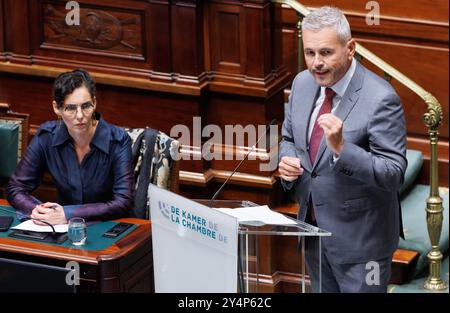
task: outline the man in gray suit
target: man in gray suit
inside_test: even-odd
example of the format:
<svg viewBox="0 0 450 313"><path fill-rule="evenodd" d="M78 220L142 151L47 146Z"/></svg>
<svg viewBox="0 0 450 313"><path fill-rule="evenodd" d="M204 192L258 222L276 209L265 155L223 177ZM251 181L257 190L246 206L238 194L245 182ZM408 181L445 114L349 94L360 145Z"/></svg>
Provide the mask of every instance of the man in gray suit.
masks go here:
<svg viewBox="0 0 450 313"><path fill-rule="evenodd" d="M323 7L314 11L304 18L302 24L303 46L308 70L300 73L294 79L282 131L283 138L280 147L279 170L285 190L294 188L301 208L297 218L331 232L333 236L323 238L321 258L322 263L321 290L325 292L387 292L392 256L397 247L401 228L401 215L397 191L402 184L407 164L406 157L406 130L404 114L399 97L389 83L365 68L353 58L355 51L355 43L351 36L350 27L344 15L337 8ZM306 263L314 291L320 290L318 240L311 237L305 240Z"/></svg>

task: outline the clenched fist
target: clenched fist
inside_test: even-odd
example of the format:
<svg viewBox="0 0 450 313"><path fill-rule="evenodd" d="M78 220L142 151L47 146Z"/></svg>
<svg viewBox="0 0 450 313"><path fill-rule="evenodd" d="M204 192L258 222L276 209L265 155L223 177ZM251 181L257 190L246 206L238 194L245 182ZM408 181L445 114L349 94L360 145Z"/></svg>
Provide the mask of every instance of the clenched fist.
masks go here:
<svg viewBox="0 0 450 313"><path fill-rule="evenodd" d="M323 129L326 140L327 145L335 154L339 155L341 154L344 143L342 131L343 129L343 123L341 119L330 113L328 114L324 114L319 117L317 121L318 125Z"/></svg>
<svg viewBox="0 0 450 313"><path fill-rule="evenodd" d="M279 163L279 171L282 179L286 180L287 181L295 181L298 177L298 176L302 175L304 171L302 167L301 168L301 163L299 158L284 156Z"/></svg>

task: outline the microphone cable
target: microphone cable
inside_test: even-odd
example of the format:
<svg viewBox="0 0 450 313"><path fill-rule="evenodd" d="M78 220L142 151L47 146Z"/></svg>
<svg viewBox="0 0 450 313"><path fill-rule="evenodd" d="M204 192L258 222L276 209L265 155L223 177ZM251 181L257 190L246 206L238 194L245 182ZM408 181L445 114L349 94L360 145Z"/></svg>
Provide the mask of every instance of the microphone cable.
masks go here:
<svg viewBox="0 0 450 313"><path fill-rule="evenodd" d="M28 220L33 220L38 221L49 226L52 230L52 237L55 237L57 233L53 225L48 222L41 219L32 218L21 212L17 211L11 211L2 207L0 207L0 210L2 210L8 213L13 214L19 214L25 217L18 219L22 222Z"/></svg>

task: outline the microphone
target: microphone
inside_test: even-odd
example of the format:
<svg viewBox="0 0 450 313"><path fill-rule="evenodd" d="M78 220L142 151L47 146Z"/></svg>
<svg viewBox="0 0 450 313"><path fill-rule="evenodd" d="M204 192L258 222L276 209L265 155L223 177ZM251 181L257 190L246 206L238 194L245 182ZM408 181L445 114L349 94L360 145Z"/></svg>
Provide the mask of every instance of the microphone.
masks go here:
<svg viewBox="0 0 450 313"><path fill-rule="evenodd" d="M33 220L38 221L47 225L48 226L50 226L52 230L52 237L56 237L57 234L55 229L53 225L46 221L40 219L32 218L23 213L16 211L11 211L7 209L0 207L0 209L11 214L19 214L24 216L24 218L20 218L20 220L21 222L27 220Z"/></svg>
<svg viewBox="0 0 450 313"><path fill-rule="evenodd" d="M214 201L231 178L239 168L248 157L250 153L254 151L259 142L267 133L271 125L275 124L278 121L275 119L273 119L266 128L263 133L258 139L256 143L251 148L247 153L245 156L235 168L225 181L215 193L209 202L209 207L212 207L212 205Z"/></svg>

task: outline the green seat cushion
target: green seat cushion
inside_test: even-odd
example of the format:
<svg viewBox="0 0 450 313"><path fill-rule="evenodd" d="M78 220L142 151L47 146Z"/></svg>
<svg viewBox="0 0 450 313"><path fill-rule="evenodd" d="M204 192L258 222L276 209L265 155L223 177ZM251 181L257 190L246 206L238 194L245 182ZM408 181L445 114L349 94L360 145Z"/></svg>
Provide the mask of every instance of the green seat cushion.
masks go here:
<svg viewBox="0 0 450 313"><path fill-rule="evenodd" d="M399 191L401 195L404 191L406 191L411 187L420 171L422 167L423 163L423 155L421 151L407 149L407 151L406 155L408 164L407 167L404 178L404 182Z"/></svg>
<svg viewBox="0 0 450 313"><path fill-rule="evenodd" d="M9 123L0 121L0 177L7 177L9 178L15 169L18 161L19 130L19 125L14 123Z"/></svg>
<svg viewBox="0 0 450 313"><path fill-rule="evenodd" d="M413 250L419 252L420 256L416 265L414 275L416 275L426 267L428 263L427 253L431 250L431 245L428 233L426 218L426 200L429 195L430 186L417 184L405 195L401 201L402 210L403 226L405 236L405 240L400 239L399 248L404 249ZM444 215L441 235L439 245L442 253L447 253L449 246L449 198L448 189L440 188L440 195L443 199Z"/></svg>

